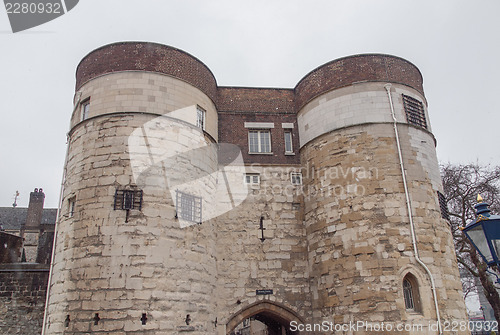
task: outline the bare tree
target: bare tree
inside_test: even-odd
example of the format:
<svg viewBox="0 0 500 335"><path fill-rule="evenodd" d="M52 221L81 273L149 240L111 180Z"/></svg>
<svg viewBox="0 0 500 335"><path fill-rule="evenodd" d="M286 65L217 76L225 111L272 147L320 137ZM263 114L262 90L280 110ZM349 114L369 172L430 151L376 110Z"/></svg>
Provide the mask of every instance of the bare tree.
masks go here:
<svg viewBox="0 0 500 335"><path fill-rule="evenodd" d="M448 204L451 228L455 244L457 258L461 272L470 274L471 276L479 278L485 295L493 310L496 320L500 323L500 297L490 276L487 271L487 266L460 228L465 226L475 219L475 211L474 206L477 202L477 195L481 194L485 202L490 203L490 208L493 214L500 214L500 167L482 166L478 164L457 165L447 164L441 166L441 175L443 180L444 194ZM467 289L470 289L470 285L466 284Z"/></svg>

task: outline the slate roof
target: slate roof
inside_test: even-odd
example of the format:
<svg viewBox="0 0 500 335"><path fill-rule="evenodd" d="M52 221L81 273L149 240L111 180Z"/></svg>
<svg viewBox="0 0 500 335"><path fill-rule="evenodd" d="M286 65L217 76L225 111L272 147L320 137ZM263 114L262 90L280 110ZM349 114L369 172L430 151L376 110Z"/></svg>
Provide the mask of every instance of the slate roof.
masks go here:
<svg viewBox="0 0 500 335"><path fill-rule="evenodd" d="M6 230L19 230L22 224L26 222L27 213L28 209L26 208L0 207L0 225ZM49 209L43 209L42 221L41 224L47 224L54 225L56 220L57 210L56 208L51 208Z"/></svg>

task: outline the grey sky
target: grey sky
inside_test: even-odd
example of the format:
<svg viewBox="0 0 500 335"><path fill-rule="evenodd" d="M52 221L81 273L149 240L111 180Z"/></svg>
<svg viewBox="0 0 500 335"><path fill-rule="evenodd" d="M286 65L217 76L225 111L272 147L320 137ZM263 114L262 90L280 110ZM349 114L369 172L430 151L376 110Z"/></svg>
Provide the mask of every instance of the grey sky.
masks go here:
<svg viewBox="0 0 500 335"><path fill-rule="evenodd" d="M422 72L433 132L438 141L438 156L441 162L465 163L475 161L500 165L500 153L496 146L500 138L500 132L493 130L500 120L496 104L499 90L500 64L498 60L500 23L500 2L496 0L473 1L447 0L343 0L280 1L272 0L242 1L230 0L218 1L186 0L180 1L82 0L73 10L58 19L24 32L12 34L5 9L0 9L0 110L2 118L0 124L0 173L1 179L0 206L11 206L16 189L21 193L20 206L27 206L30 191L37 187L45 188L47 207L57 207L65 150L65 141L72 109L76 66L85 55L94 49L113 42L131 40L158 42L179 48L197 57L211 69L220 86L292 87L311 70L330 60L358 53L386 53L402 57L414 63Z"/></svg>

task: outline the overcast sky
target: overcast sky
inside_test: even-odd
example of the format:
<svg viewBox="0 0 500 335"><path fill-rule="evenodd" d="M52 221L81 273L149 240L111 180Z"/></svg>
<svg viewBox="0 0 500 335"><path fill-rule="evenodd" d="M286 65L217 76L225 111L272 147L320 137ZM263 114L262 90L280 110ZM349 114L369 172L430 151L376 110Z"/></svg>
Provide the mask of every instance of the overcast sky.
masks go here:
<svg viewBox="0 0 500 335"><path fill-rule="evenodd" d="M219 1L185 0L180 1L152 0L81 0L77 6L65 15L45 24L20 33L12 34L5 9L0 8L0 113L0 159L0 206L12 206L16 189L21 193L18 205L27 207L30 191L41 186L46 193L46 207L57 207L75 81L75 69L81 59L89 52L103 45L119 41L152 41L177 47L197 57L213 71L219 85L293 88L301 78L313 69L333 59L360 53L386 53L404 58L415 64L422 72L433 132L438 142L438 157L441 162L500 164L499 140L500 131L495 130L500 120L497 102L500 90L500 37L500 1L418 0L335 0L287 1L263 0L244 1L230 0Z"/></svg>

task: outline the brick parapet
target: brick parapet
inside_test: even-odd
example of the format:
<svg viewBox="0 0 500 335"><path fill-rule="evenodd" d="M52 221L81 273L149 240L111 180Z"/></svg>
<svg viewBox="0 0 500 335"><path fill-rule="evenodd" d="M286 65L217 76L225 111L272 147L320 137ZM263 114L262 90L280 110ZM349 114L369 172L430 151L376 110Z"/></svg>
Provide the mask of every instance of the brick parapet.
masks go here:
<svg viewBox="0 0 500 335"><path fill-rule="evenodd" d="M380 54L361 54L337 59L320 66L309 73L296 85L295 90L296 111L298 111L308 102L314 98L326 92L360 82L389 82L402 84L414 88L423 95L423 79L421 74L417 67L406 60L395 56Z"/></svg>
<svg viewBox="0 0 500 335"><path fill-rule="evenodd" d="M268 113L295 114L294 103L294 93L292 89L268 88L227 87L219 87L218 92L216 105L219 112L241 112Z"/></svg>
<svg viewBox="0 0 500 335"><path fill-rule="evenodd" d="M154 72L171 76L180 79L201 90L214 101L219 111L269 113L295 114L309 101L326 92L360 82L389 82L402 84L413 88L423 95L422 76L417 67L404 59L395 56L380 54L367 54L350 56L334 60L318 67L304 76L294 88L269 88L225 87L217 86L215 77L209 68L195 57L179 49L164 45L147 42L122 42L104 46L93 51L83 58L77 68L76 75L76 86L77 90L90 80L105 74L123 71L131 71Z"/></svg>
<svg viewBox="0 0 500 335"><path fill-rule="evenodd" d="M94 78L104 74L123 71L133 71L133 70L166 74L182 80L200 89L214 101L216 96L217 86L216 81L214 76L208 67L196 58L185 52L172 47L154 43L138 42L122 42L107 45L99 48L91 52L81 60L77 68L76 75L76 91L88 81Z"/></svg>
<svg viewBox="0 0 500 335"><path fill-rule="evenodd" d="M287 165L300 164L299 149L299 135L295 114L266 113L238 112L219 112L219 118L218 122L219 126L219 143L229 143L237 145L241 150L245 164L283 164ZM248 133L250 128L245 128L245 122L258 122L273 123L273 128L269 129L272 143L271 148L272 153L268 154L250 154L248 146ZM294 155L285 155L284 132L286 130L292 131L292 136ZM294 128L283 128L283 123L293 123Z"/></svg>

